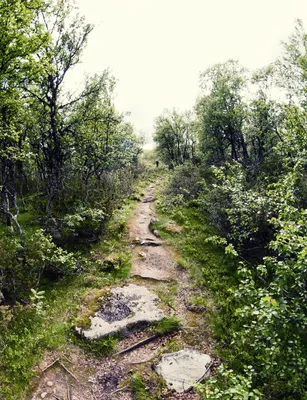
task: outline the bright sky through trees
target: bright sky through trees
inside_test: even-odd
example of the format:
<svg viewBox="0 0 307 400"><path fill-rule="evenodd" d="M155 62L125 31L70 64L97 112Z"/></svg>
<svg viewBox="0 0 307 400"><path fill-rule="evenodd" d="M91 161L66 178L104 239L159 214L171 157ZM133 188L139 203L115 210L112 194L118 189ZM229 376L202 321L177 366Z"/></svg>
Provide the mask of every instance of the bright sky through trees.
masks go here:
<svg viewBox="0 0 307 400"><path fill-rule="evenodd" d="M130 121L134 124L137 131L142 131L149 135L152 131L153 119L165 108L176 107L180 110L191 108L194 104L198 89L199 73L215 63L225 61L230 58L237 59L245 66L252 69L263 66L275 60L281 50L280 42L288 37L294 29L294 20L299 17L307 26L307 0L153 0L76 0L82 14L86 16L87 21L95 24L96 28L90 36L88 46L85 52L82 65L75 71L71 81L79 82L83 71L90 73L109 68L118 80L116 104L121 110L131 112Z"/></svg>

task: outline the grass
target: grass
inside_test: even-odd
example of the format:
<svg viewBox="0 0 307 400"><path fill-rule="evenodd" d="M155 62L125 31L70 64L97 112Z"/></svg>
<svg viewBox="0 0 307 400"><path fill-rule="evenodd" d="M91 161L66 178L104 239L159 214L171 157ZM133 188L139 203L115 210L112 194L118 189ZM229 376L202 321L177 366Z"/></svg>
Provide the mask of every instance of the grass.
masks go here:
<svg viewBox="0 0 307 400"><path fill-rule="evenodd" d="M168 284L160 283L160 285L155 287L155 291L158 296L163 302L165 304L169 307L173 309L174 309L174 303L175 297L177 293L177 284L176 280L171 282L166 283Z"/></svg>
<svg viewBox="0 0 307 400"><path fill-rule="evenodd" d="M35 364L39 362L45 350L54 350L65 346L69 337L69 332L72 323L71 316L77 312L77 306L79 298L80 289L77 279L70 281L65 279L60 283L55 285L46 292L46 296L44 300L45 306L45 311L43 315L38 315L35 310L28 307L17 307L11 322L2 334L1 341L3 346L1 350L0 383L0 398L11 399L22 399L26 398L27 394L26 388L29 382L35 375L33 368Z"/></svg>
<svg viewBox="0 0 307 400"><path fill-rule="evenodd" d="M135 400L145 400L149 398L148 396L149 396L147 389L146 391L146 386L141 377L140 373L138 372L137 372L133 374L131 381L132 392L133 392Z"/></svg>
<svg viewBox="0 0 307 400"><path fill-rule="evenodd" d="M226 255L223 246L205 242L208 238L216 234L215 230L202 218L196 209L181 206L176 208L173 212L168 213L161 204L158 207L158 219L153 225L153 229L157 229L162 239L168 241L177 251L179 255L176 261L179 267L190 271L194 281L195 285L208 288L212 294L224 291L225 287L229 288L236 283L234 276L236 268L236 264L230 256ZM181 233L173 232L168 228L170 224L179 223L183 228Z"/></svg>
<svg viewBox="0 0 307 400"><path fill-rule="evenodd" d="M198 289L197 298L192 299L194 304L205 307L205 323L208 327L208 334L216 339L215 345L212 349L217 356L225 354L224 350L230 346L229 328L232 322L232 306L229 302L229 291L238 284L236 272L238 263L230 256L226 254L223 245L206 240L218 234L215 230L205 219L195 207L178 205L169 207L168 201L163 194L163 185L161 185L157 203L157 220L152 225L151 229L156 229L159 233L161 239L166 241L177 251L177 266L189 272L194 286ZM183 229L170 229L170 227L181 227Z"/></svg>
<svg viewBox="0 0 307 400"><path fill-rule="evenodd" d="M126 222L136 202L128 199L119 210L115 211L107 227L107 234L97 243L91 245L83 255L86 270L81 274L63 278L57 281L42 280L38 290L44 290L43 307L43 312L39 314L29 305L12 308L0 307L0 398L7 400L24 400L29 398L31 389L30 383L37 373L34 367L39 364L46 351L59 351L76 346L80 347L86 352L90 353L96 357L102 357L114 349L119 338L110 336L104 339L88 341L76 336L74 327L78 321L77 316L83 311L79 321L83 317L85 325L89 314L96 311L97 300L101 295L101 291L113 284L124 280L128 276L131 265L130 254L127 248ZM22 213L19 220L22 226L28 232L38 227L30 213ZM88 309L84 310L83 304L90 293L97 294L87 305Z"/></svg>
<svg viewBox="0 0 307 400"><path fill-rule="evenodd" d="M169 318L165 318L157 323L154 328L154 332L162 336L180 330L181 326L181 322L179 318L175 317L167 317Z"/></svg>

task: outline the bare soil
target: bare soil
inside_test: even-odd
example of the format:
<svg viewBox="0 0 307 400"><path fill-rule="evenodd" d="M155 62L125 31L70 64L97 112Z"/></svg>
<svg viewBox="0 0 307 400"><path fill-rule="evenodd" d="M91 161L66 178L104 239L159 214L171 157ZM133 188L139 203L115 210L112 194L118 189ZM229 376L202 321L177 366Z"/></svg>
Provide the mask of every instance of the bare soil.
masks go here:
<svg viewBox="0 0 307 400"><path fill-rule="evenodd" d="M194 287L186 271L176 266L176 255L165 242L156 246L148 245L141 245L142 241L160 241L149 230L150 220L155 217L154 198L154 185L147 190L143 200L137 206L128 224L129 237L133 256L133 264L131 276L126 282L135 283L145 286L150 290L154 292L166 303L165 307L182 320L182 329L165 337L159 337L153 341L121 356L112 355L100 360L86 354L80 349L72 345L64 351L47 353L42 363L37 368L39 379L32 384L35 388L30 400L46 399L75 400L100 400L104 399L129 400L134 399L131 387L131 377L135 372L139 371L146 386L148 397L157 395L159 399L166 399L173 400L178 399L191 400L200 398L193 390L186 393L178 394L168 390L154 371L154 367L158 362L162 353L176 351L182 348L198 350L210 355L213 344L208 326L204 317L203 310L191 305L191 298L197 295L198 289ZM127 348L150 335L144 327L136 330L119 342L115 353ZM60 361L47 368L56 358Z"/></svg>

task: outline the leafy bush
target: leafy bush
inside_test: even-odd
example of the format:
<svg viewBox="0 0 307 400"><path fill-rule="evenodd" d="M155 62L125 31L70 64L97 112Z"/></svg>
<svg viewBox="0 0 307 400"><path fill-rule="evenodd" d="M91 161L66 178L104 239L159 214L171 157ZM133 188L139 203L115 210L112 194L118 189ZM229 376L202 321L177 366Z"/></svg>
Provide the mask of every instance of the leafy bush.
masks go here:
<svg viewBox="0 0 307 400"><path fill-rule="evenodd" d="M69 214L64 217L62 234L66 240L70 239L87 238L93 238L93 240L97 239L98 235L102 232L107 216L104 210L96 208L79 208L75 214Z"/></svg>
<svg viewBox="0 0 307 400"><path fill-rule="evenodd" d="M184 202L186 202L197 198L199 194L203 191L203 186L202 182L203 180L201 175L200 168L192 164L185 164L176 168L171 176L167 187L165 190L165 195L173 197L181 197Z"/></svg>
<svg viewBox="0 0 307 400"><path fill-rule="evenodd" d="M251 373L254 371L250 365L247 369L247 376L240 375L236 375L233 370L228 370L221 366L218 371L218 378L211 379L207 385L200 384L196 385L197 392L201 393L206 400L216 400L220 399L225 400L259 400L264 399L262 395L258 390L252 389L252 380Z"/></svg>
<svg viewBox="0 0 307 400"><path fill-rule="evenodd" d="M235 246L237 251L252 251L255 249L264 250L272 237L273 227L268 221L269 217L273 215L275 204L267 195L264 189L260 187L249 187L246 176L246 171L238 164L234 164L226 170L223 166L219 168L211 167L212 172L215 177L215 183L209 185L204 182L204 194L199 197L199 206L202 211L218 230L222 234Z"/></svg>
<svg viewBox="0 0 307 400"><path fill-rule="evenodd" d="M31 234L26 235L23 243L17 238L9 235L0 239L0 253L1 289L5 293L14 297L27 295L30 288L37 287L43 274L44 275L58 276L71 273L76 270L77 261L74 255L55 245L50 235L45 236L43 230L38 230Z"/></svg>

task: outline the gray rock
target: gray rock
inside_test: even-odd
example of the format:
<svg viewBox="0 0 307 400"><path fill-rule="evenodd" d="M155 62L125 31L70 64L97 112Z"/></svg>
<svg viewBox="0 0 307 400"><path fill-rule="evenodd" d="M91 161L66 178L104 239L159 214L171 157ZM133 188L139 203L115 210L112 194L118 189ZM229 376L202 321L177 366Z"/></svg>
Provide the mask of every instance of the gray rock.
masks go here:
<svg viewBox="0 0 307 400"><path fill-rule="evenodd" d="M149 196L145 198L144 198L142 202L145 203L149 203L153 201L153 196Z"/></svg>
<svg viewBox="0 0 307 400"><path fill-rule="evenodd" d="M140 244L142 246L159 246L163 245L163 242L159 241L157 241L150 239L149 240L145 239L146 240L142 240Z"/></svg>
<svg viewBox="0 0 307 400"><path fill-rule="evenodd" d="M155 368L156 372L164 378L169 388L181 393L191 388L195 382L199 381L203 378L211 364L211 356L191 350L182 350L177 352L164 354L160 363Z"/></svg>
<svg viewBox="0 0 307 400"><path fill-rule="evenodd" d="M80 328L76 327L76 331L88 339L98 339L105 336L117 333L125 329L129 326L135 325L141 322L150 323L162 320L165 316L162 310L156 306L160 301L158 297L149 291L146 287L131 284L126 286L111 289L111 296L107 298L104 305L91 319L91 325L89 329L84 330Z"/></svg>
<svg viewBox="0 0 307 400"><path fill-rule="evenodd" d="M155 231L154 229L152 233L158 238L160 238L160 234L159 234L158 230L155 229Z"/></svg>
<svg viewBox="0 0 307 400"><path fill-rule="evenodd" d="M2 292L0 290L0 304L2 304L5 300L5 298Z"/></svg>

